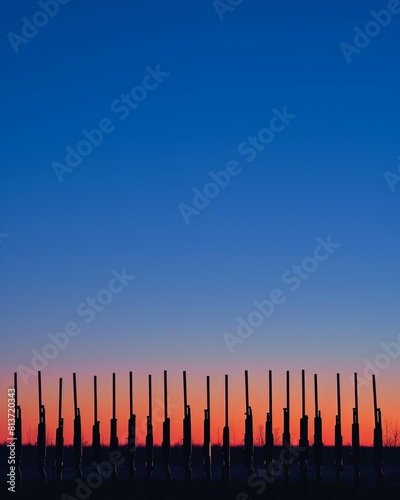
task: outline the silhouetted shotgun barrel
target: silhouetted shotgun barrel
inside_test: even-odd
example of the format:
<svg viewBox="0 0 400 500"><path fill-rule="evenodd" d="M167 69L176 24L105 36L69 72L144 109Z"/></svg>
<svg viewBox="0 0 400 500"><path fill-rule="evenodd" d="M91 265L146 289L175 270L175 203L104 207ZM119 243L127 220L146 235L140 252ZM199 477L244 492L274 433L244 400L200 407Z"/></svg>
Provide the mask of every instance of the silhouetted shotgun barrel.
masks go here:
<svg viewBox="0 0 400 500"><path fill-rule="evenodd" d="M376 483L379 488L383 487L384 483L384 477L382 467L382 455L383 441L382 430L381 411L379 407L378 409L377 403L376 384L375 375L372 375L373 389L374 413L375 426L374 429L373 455L374 469L376 473L377 477Z"/></svg>
<svg viewBox="0 0 400 500"><path fill-rule="evenodd" d="M337 413L335 423L335 456L334 460L335 470L335 482L336 486L341 486L341 474L343 470L343 440L341 430L341 409L340 386L340 374L337 374Z"/></svg>
<svg viewBox="0 0 400 500"><path fill-rule="evenodd" d="M14 376L14 382L15 414L15 440L14 438L15 446L15 479L17 487L21 485L22 481L21 467L22 447L22 420L21 409L18 403L18 389L17 374L15 371Z"/></svg>
<svg viewBox="0 0 400 500"><path fill-rule="evenodd" d="M204 433L203 456L204 477L207 483L211 483L211 441L210 418L210 378L211 377L207 376L206 381L206 396L207 407L204 411Z"/></svg>
<svg viewBox="0 0 400 500"><path fill-rule="evenodd" d="M46 466L46 429L45 408L42 402L41 379L41 373L42 372L38 371L38 392L39 422L38 426L37 449L37 454L39 477L39 486L42 487L47 483Z"/></svg>
<svg viewBox="0 0 400 500"><path fill-rule="evenodd" d="M282 443L283 447L282 454L283 460L282 464L283 468L284 476L283 478L284 488L288 489L290 479L291 447L290 424L290 389L289 370L286 373L286 408L283 409L284 425L284 429L282 437Z"/></svg>
<svg viewBox="0 0 400 500"><path fill-rule="evenodd" d="M185 470L184 476L185 484L190 485L192 480L192 476L191 459L192 451L191 428L191 411L190 407L187 403L186 371L183 371L183 381L184 403L183 435L183 450L184 472Z"/></svg>
<svg viewBox="0 0 400 500"><path fill-rule="evenodd" d="M171 480L170 463L170 424L170 419L168 416L168 395L167 376L167 372L168 371L164 370L164 414L163 429L162 452L162 457L164 476L164 481L166 485L169 485Z"/></svg>
<svg viewBox="0 0 400 500"><path fill-rule="evenodd" d="M223 435L222 458L222 481L224 485L228 485L230 478L230 435L229 424L228 401L228 376L226 373L225 378L225 425L223 429Z"/></svg>
<svg viewBox="0 0 400 500"><path fill-rule="evenodd" d="M274 459L274 443L272 413L272 372L273 371L269 370L269 411L266 415L266 421L265 432L266 442L264 448L264 463L270 475L273 469Z"/></svg>
<svg viewBox="0 0 400 500"><path fill-rule="evenodd" d="M136 478L135 456L136 454L136 416L133 412L133 389L132 370L129 373L129 409L128 432L127 457L129 472L128 480L130 485L133 486L135 482Z"/></svg>
<svg viewBox="0 0 400 500"><path fill-rule="evenodd" d="M354 375L355 401L355 406L353 409L352 437L352 454L351 454L354 471L354 484L357 488L360 484L360 435L359 426L358 403L358 389L357 372Z"/></svg>
<svg viewBox="0 0 400 500"><path fill-rule="evenodd" d="M151 375L148 376L149 392L149 413L147 417L147 422L146 445L146 452L145 467L147 475L147 480L151 481L153 469L153 436L152 413L152 384Z"/></svg>
<svg viewBox="0 0 400 500"><path fill-rule="evenodd" d="M58 426L56 430L56 457L55 461L56 473L56 480L59 486L62 482L63 460L63 452L64 444L63 429L62 406L62 377L59 380L59 395L58 418Z"/></svg>
<svg viewBox="0 0 400 500"><path fill-rule="evenodd" d="M308 453L309 449L308 430L308 415L306 415L305 404L305 370L302 370L302 416L300 420L300 429L299 452L299 464L301 472L301 477L303 488L307 490L308 480Z"/></svg>
<svg viewBox="0 0 400 500"><path fill-rule="evenodd" d="M74 407L74 421L73 425L74 429L73 440L73 452L75 475L76 478L82 478L82 440L81 421L80 408L78 407L77 400L76 373L73 373L73 385Z"/></svg>
<svg viewBox="0 0 400 500"><path fill-rule="evenodd" d="M315 373L314 378L315 402L314 434L314 443L315 465L316 483L318 486L321 484L322 474L322 468L324 448L323 440L322 435L322 421L321 412L318 405L318 383L317 376Z"/></svg>
<svg viewBox="0 0 400 500"><path fill-rule="evenodd" d="M253 432L253 418L252 409L249 403L248 371L245 369L245 399L246 403L245 422L244 446L245 466L247 473L247 479L254 473L253 462L254 451Z"/></svg>
<svg viewBox="0 0 400 500"><path fill-rule="evenodd" d="M112 457L116 457L118 450L119 443L118 442L117 424L116 411L116 383L115 372L112 375L112 417L110 421L110 447L109 445L110 457ZM115 458L113 458L110 460L112 467L112 483L116 485L117 479L117 469L116 462Z"/></svg>
<svg viewBox="0 0 400 500"><path fill-rule="evenodd" d="M92 454L93 466L96 472L99 472L99 464L101 460L101 455L100 432L100 422L98 421L97 406L97 376L94 376L94 422L92 428Z"/></svg>

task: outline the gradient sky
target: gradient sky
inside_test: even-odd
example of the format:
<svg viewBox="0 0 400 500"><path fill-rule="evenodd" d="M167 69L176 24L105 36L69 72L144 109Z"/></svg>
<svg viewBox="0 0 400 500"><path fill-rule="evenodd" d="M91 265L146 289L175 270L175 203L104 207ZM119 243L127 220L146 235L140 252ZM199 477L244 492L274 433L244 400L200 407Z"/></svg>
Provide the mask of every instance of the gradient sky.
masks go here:
<svg viewBox="0 0 400 500"><path fill-rule="evenodd" d="M2 102L2 152L0 192L0 233L9 237L0 239L1 292L1 406L5 412L6 388L12 384L12 373L21 365L30 366L33 348L40 351L49 340L47 334L63 331L67 322L76 322L82 329L43 371L44 397L51 427L56 427L54 406L58 376L64 376L66 431L70 437L72 421L72 370L78 375L85 434L90 435L92 375L99 375L102 428L108 436L111 372L118 372L121 429L128 417L123 396L131 369L135 375L135 397L139 419L145 419L147 373L154 374L155 396L162 397L162 369L170 371L171 403L179 406L171 414L174 441L181 439L182 400L181 370L188 370L189 403L193 406L195 436L201 441L201 422L205 399L205 375L213 376L213 441L222 425L222 393L224 372L231 374L232 420L238 445L242 438L244 422L243 370L249 369L256 426L264 421L267 408L267 371L274 369L275 424L282 429L284 374L289 368L293 382L293 437L297 439L300 370L307 368L309 396L308 413L312 415L312 373L319 372L325 442L333 442L335 375L341 371L344 396L344 440L349 442L352 401L351 375L383 351L379 344L395 341L400 330L399 285L399 185L393 194L384 178L385 171L397 172L400 149L397 119L400 109L398 90L400 82L398 36L400 13L347 64L339 44L353 42L355 25L363 29L372 18L370 12L388 6L381 0L348 3L245 0L220 21L211 1L81 2L71 1L15 54L7 35L11 32L20 34L24 16L31 20L39 8L36 2L20 1L1 6ZM231 354L222 337L223 332L235 333L238 315L244 318L254 309L253 300L263 301L278 287L285 291L288 300ZM104 118L110 118L115 128L60 184L51 163L64 161L68 144L73 148L83 139L82 130L97 128ZM202 190L210 180L209 172L223 170L234 159L243 170L186 225L178 206L192 203L194 188ZM281 281L284 272L313 254L318 238L330 235L340 246L295 293ZM76 312L78 306L107 286L113 270L124 269L136 278L87 324ZM297 117L250 163L237 147L270 123L274 109L284 110ZM148 70L158 66L169 75L123 120L111 108L113 102L141 83ZM397 420L400 406L390 393L399 374L398 358L386 370L376 371L383 418ZM35 376L26 385L20 380L24 427L37 426ZM372 388L366 385L360 388L362 442L372 443ZM0 419L0 439L5 437L4 419Z"/></svg>

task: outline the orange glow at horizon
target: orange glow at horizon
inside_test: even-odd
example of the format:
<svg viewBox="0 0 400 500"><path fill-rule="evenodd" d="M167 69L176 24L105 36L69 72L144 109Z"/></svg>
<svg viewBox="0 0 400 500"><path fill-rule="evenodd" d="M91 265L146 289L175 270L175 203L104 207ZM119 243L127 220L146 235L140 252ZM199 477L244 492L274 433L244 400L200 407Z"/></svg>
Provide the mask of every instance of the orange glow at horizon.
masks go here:
<svg viewBox="0 0 400 500"><path fill-rule="evenodd" d="M244 372L229 373L229 421L232 446L243 444L245 403L244 386ZM323 373L318 377L319 405L323 420L323 439L326 446L334 445L334 428L336 411L336 374ZM206 404L206 375L187 371L188 403L191 407L193 444L202 444L204 411ZM27 386L20 382L18 398L22 413L23 443L36 443L38 418L38 404L37 381L33 376ZM168 370L168 415L171 420L171 444L181 443L183 431L183 400L182 371ZM253 410L254 442L257 446L261 425L264 433L266 416L268 409L268 371L264 372L262 379L254 377L249 371L250 404ZM91 446L93 418L93 376L86 370L77 373L78 406L81 411L83 441ZM146 417L148 413L148 375L142 370L133 373L134 387L134 412L136 416L136 445L144 446L146 433ZM98 418L100 422L101 444L109 445L112 396L112 374L103 372L97 373L98 395ZM211 377L211 439L213 444L221 443L224 423L224 375L215 376L215 370L209 370ZM54 444L58 417L58 379L42 373L42 391L46 414L48 445ZM118 433L120 448L127 444L129 409L129 384L128 371L116 372ZM371 383L365 385L361 382L359 388L359 408L361 445L372 446L374 421ZM301 371L290 371L290 428L292 444L298 445L301 410ZM160 445L162 440L162 422L164 418L163 391L163 369L152 373L153 391L153 428L155 445ZM354 405L354 390L351 377L341 376L342 430L344 446L351 442L352 409ZM281 438L283 431L283 409L286 405L285 371L273 371L273 426ZM72 444L74 415L73 408L72 373L68 370L63 374L63 397L64 439L66 445ZM399 403L390 395L390 388L378 380L378 404L382 409L383 420L395 420L399 412ZM313 375L306 372L306 412L309 417L309 441L313 441L314 398ZM5 415L7 387L12 387L12 377L5 388L3 378L1 390L2 409ZM0 429L0 438L3 442L8 436L4 417Z"/></svg>

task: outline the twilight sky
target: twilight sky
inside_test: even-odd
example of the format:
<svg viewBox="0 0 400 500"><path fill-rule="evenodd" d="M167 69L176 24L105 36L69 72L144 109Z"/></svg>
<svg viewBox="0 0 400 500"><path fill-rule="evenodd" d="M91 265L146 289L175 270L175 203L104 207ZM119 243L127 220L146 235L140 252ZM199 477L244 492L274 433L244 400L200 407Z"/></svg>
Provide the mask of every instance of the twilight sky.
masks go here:
<svg viewBox="0 0 400 500"><path fill-rule="evenodd" d="M233 423L240 441L243 427L243 370L249 368L256 424L265 420L267 369L274 369L277 425L280 425L285 369L292 370L293 406L299 401L299 370L306 368L311 385L313 372L319 372L322 410L329 419L325 439L333 440L335 374L341 372L346 399L344 410L349 423L352 408L351 375L385 352L383 346L395 341L376 369L383 417L396 419L399 407L390 394L392 376L399 377L399 183L391 189L385 179L385 171L396 175L400 156L398 117L400 1L341 2L245 1L219 15L212 1L68 2L36 32L22 27L42 9L35 1L8 2L1 7L2 161L0 187L1 404L17 367L31 367L32 349L41 353L50 336L69 329L68 345L54 353L43 370L46 403L53 427L57 378L62 375L68 384L65 411L71 418L72 371L78 372L87 420L91 424L91 382L94 374L105 384L103 419L109 419L109 392L112 371L122 380L120 418L125 420L122 387L127 387L128 371L134 370L139 412L146 414L145 385L149 372L161 397L162 370L168 368L171 380L171 402L176 404L175 440L181 439L181 370L186 369L200 440L206 374L215 380L215 413L223 422L220 398L224 372L239 384L232 387ZM20 375L21 405L36 426L36 377ZM371 442L372 399L369 385L360 388L364 425L361 439ZM260 325L244 327L256 305L272 297L277 301L268 319L259 312L250 319ZM368 41L363 33L367 24L375 19L370 11L392 10L391 18L375 14L387 26L367 25L381 33ZM360 28L354 52L347 47L347 61L342 41L354 45L355 27ZM237 338L230 352L225 339ZM9 33L31 36L23 42Z"/></svg>

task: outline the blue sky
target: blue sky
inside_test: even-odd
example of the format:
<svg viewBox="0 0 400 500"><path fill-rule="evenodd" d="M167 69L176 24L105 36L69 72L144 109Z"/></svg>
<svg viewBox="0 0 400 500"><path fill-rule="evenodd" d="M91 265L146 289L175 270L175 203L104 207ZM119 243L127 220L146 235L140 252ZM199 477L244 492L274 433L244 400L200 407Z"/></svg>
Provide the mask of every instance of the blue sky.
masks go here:
<svg viewBox="0 0 400 500"><path fill-rule="evenodd" d="M108 284L112 270L125 268L137 278L104 309L57 361L68 363L83 362L88 351L94 359L138 363L165 356L176 366L182 357L195 364L204 360L234 369L237 363L263 362L267 359L294 361L301 352L306 362L315 362L314 352L325 365L346 361L346 366L362 366L362 358L376 355L380 342L395 339L399 324L399 189L393 194L384 180L384 171L396 171L400 149L397 119L399 112L399 14L347 64L339 43L353 43L355 25L362 29L372 18L369 10L387 8L387 2L343 3L245 0L220 21L211 1L127 2L118 1L89 3L71 1L15 54L6 34L21 33L23 15L31 19L40 7L33 1L8 2L2 6L1 25L2 83L2 147L0 232L10 235L0 243L2 335L18 340L21 349L7 353L8 368L29 360L30 350L44 345L47 333L61 330L66 322L76 319L76 306ZM318 237L330 236L342 246L262 327L231 356L221 336L236 329L236 317L251 312L253 300L262 300L280 285L283 272L312 254ZM60 184L51 163L65 161L67 144L74 148L83 137L81 130L97 128L102 119L111 118L115 128ZM191 203L194 188L202 189L209 180L209 171L221 171L233 159L243 168L205 209L185 223L177 206ZM297 116L250 164L237 151L238 145L270 123L274 108L284 110ZM169 75L122 121L111 109L112 102L142 83L148 68L158 67Z"/></svg>

